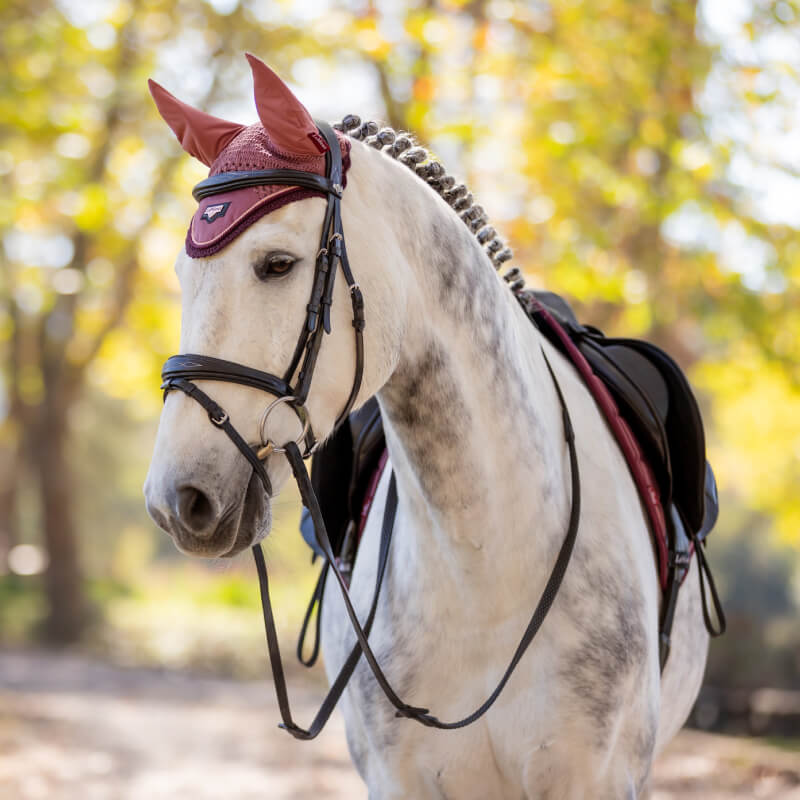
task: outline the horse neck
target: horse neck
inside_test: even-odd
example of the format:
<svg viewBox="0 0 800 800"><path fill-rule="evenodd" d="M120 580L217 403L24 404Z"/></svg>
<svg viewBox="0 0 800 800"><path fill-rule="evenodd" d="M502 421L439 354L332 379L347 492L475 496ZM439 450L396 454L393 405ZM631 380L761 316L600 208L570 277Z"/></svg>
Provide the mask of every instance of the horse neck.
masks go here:
<svg viewBox="0 0 800 800"><path fill-rule="evenodd" d="M517 537L534 538L551 553L554 539L561 537L568 510L565 451L560 408L535 329L493 269L490 260L456 213L430 189L403 168L391 171L397 185L382 193L396 209L399 196L408 210L394 232L409 282L405 332L394 371L378 394L397 483L408 546L417 553L432 550L464 553L468 561L477 550L487 550L494 558L498 543L507 551Z"/></svg>

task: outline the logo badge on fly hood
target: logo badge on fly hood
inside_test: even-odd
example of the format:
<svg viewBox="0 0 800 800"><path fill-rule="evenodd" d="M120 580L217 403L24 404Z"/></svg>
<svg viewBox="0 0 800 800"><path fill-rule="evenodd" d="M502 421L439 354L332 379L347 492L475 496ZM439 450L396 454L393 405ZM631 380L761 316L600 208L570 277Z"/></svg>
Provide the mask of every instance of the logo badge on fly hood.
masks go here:
<svg viewBox="0 0 800 800"><path fill-rule="evenodd" d="M226 202L207 206L203 212L200 218L208 223L212 223L217 219L223 217L226 213L231 204L230 202Z"/></svg>

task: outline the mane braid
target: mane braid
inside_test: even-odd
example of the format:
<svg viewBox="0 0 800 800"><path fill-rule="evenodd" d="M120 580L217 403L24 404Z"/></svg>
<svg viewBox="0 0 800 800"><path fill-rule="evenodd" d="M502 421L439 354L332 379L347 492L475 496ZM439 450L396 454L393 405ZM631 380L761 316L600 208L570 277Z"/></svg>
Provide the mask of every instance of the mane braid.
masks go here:
<svg viewBox="0 0 800 800"><path fill-rule="evenodd" d="M334 124L333 128L378 150L405 165L445 200L458 214L485 250L497 271L512 258L512 252L489 224L488 217L482 206L474 204L473 196L464 184L456 182L455 178L447 174L443 165L426 148L416 145L410 133L399 133L390 127L381 127L374 121L361 122L360 116L346 115L340 123ZM514 294L518 295L524 288L525 282L519 267L512 267L502 275Z"/></svg>

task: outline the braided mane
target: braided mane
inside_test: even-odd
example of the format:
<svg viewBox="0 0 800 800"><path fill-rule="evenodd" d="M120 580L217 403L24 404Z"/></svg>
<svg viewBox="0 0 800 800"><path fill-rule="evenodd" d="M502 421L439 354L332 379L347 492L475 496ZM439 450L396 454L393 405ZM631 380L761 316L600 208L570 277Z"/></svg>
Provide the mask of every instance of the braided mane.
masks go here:
<svg viewBox="0 0 800 800"><path fill-rule="evenodd" d="M488 218L482 206L474 204L472 195L463 183L458 183L454 177L447 174L441 162L435 160L428 150L415 144L409 133L398 133L390 127L381 128L374 120L362 123L360 117L348 114L341 122L333 125L335 129L378 150L408 167L443 198L457 213L485 249L497 271L512 258L512 251L500 238L494 228L488 224ZM524 288L524 279L518 267L513 267L502 275L516 295Z"/></svg>

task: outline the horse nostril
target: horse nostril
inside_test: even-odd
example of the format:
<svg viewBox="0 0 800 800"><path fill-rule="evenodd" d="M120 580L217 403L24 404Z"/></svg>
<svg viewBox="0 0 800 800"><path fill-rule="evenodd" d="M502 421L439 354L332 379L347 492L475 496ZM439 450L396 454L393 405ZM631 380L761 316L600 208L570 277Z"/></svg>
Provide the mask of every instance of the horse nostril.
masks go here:
<svg viewBox="0 0 800 800"><path fill-rule="evenodd" d="M196 535L201 535L205 533L214 531L215 514L213 505L207 496L201 491L191 486L184 486L178 490L177 503L178 515L183 523Z"/></svg>

